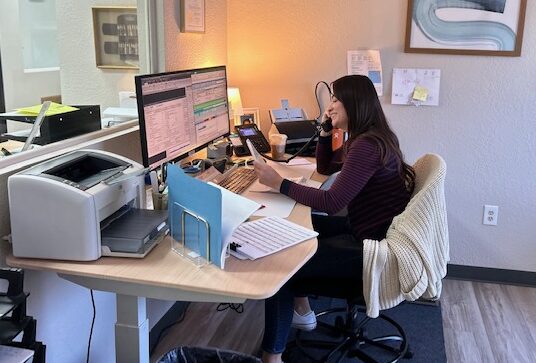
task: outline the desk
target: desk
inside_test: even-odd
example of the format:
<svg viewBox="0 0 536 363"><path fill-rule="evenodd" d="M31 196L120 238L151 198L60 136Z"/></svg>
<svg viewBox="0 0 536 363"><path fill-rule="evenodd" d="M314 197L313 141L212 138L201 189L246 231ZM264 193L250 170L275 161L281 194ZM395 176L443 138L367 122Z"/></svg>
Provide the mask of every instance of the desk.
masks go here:
<svg viewBox="0 0 536 363"><path fill-rule="evenodd" d="M0 148L4 148L9 151L12 152L15 150L20 150L24 145L24 143L19 141L11 140L10 140L0 143Z"/></svg>
<svg viewBox="0 0 536 363"><path fill-rule="evenodd" d="M255 261L241 261L229 257L224 271L210 264L202 268L195 267L191 262L171 251L169 236L143 259L135 259L104 257L92 262L60 261L18 258L9 253L6 261L8 265L26 269L50 271L55 272L62 278L88 288L116 293L117 319L115 330L116 361L120 363L127 362L149 362L148 320L146 314L146 298L203 302L220 302L239 303L249 299L264 299L273 295L315 253L317 245L316 239L307 241L280 252ZM297 204L288 219L311 229L310 208Z"/></svg>

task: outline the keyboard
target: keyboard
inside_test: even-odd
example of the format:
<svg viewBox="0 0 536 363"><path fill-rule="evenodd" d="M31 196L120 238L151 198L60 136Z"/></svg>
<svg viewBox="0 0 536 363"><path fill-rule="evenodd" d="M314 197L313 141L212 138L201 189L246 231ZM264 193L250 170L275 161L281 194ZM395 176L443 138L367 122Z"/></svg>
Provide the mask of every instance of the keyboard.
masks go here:
<svg viewBox="0 0 536 363"><path fill-rule="evenodd" d="M218 182L218 185L228 190L237 194L243 193L257 178L255 171L252 169L242 167L233 169L226 174L223 179Z"/></svg>
<svg viewBox="0 0 536 363"><path fill-rule="evenodd" d="M268 217L249 222L243 223L233 232L230 245L231 253L239 258L247 258L252 260L267 256L302 242L318 236L317 232L303 227L295 223L291 222L279 217Z"/></svg>

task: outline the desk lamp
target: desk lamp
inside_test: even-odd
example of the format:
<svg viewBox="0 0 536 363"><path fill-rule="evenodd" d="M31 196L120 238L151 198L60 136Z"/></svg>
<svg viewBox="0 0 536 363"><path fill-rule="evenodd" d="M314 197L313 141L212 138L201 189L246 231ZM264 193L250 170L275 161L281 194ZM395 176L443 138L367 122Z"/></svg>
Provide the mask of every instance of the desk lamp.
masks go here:
<svg viewBox="0 0 536 363"><path fill-rule="evenodd" d="M228 100L230 111L229 116L232 121L233 119L234 125L241 125L240 117L244 114L240 95L239 88L235 87L228 87L227 90Z"/></svg>

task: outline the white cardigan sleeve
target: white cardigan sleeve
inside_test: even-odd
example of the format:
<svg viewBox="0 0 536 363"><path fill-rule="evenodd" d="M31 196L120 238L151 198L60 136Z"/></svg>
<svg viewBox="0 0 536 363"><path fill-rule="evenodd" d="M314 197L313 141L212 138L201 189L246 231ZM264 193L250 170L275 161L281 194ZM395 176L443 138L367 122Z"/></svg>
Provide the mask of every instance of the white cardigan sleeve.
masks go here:
<svg viewBox="0 0 536 363"><path fill-rule="evenodd" d="M380 310L392 308L404 300L413 301L421 297L436 299L440 296L442 285L441 279L446 275L446 269L449 256L448 233L444 193L445 163L438 155L426 155L416 163L416 170L428 168L428 173L422 172L419 186L404 212L394 218L383 241L364 240L363 253L363 292L367 308L367 316L377 317Z"/></svg>

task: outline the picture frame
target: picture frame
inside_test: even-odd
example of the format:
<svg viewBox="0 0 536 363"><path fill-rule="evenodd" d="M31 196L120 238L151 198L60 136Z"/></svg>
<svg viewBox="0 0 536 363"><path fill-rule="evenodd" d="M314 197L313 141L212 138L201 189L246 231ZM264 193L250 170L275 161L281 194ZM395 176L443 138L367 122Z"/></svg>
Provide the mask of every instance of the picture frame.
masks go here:
<svg viewBox="0 0 536 363"><path fill-rule="evenodd" d="M180 32L201 33L205 33L205 0L180 0Z"/></svg>
<svg viewBox="0 0 536 363"><path fill-rule="evenodd" d="M139 48L137 18L137 11L136 7L126 7L105 6L101 7L92 7L94 41L96 65L98 68L121 69L139 69Z"/></svg>
<svg viewBox="0 0 536 363"><path fill-rule="evenodd" d="M243 108L243 115L239 115L239 123L237 124L242 125L252 123L256 124L259 129L261 128L260 115L259 108Z"/></svg>
<svg viewBox="0 0 536 363"><path fill-rule="evenodd" d="M522 42L527 0L506 0L502 2L485 2L472 6L470 1L463 7L439 7L441 0L408 0L405 47L404 52L410 53L503 56L519 57L521 53Z"/></svg>

